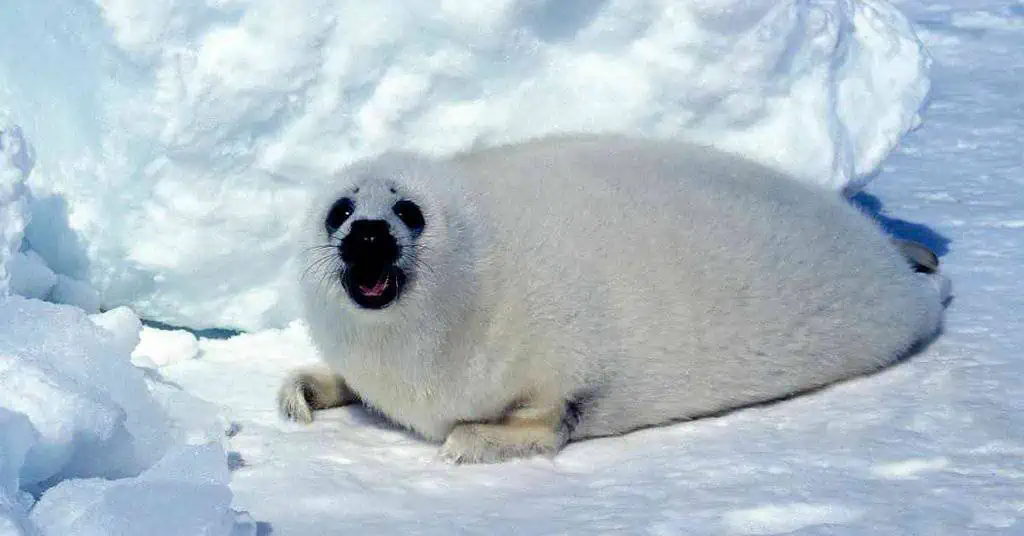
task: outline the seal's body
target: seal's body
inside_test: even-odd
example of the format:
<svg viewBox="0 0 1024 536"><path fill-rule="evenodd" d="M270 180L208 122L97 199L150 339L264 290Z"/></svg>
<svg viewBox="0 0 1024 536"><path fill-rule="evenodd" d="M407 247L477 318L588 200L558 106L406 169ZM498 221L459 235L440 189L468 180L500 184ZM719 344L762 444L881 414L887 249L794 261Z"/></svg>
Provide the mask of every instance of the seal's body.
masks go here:
<svg viewBox="0 0 1024 536"><path fill-rule="evenodd" d="M441 452L452 461L488 461L558 450L567 440L619 433L785 397L879 369L901 357L940 328L944 297L937 287L939 273L916 273L899 247L870 220L832 192L817 189L736 156L700 146L609 136L555 136L463 154L444 161L397 153L356 164L340 174L339 189L312 212L301 280L310 334L329 369L293 373L280 392L281 408L291 417L308 422L312 410L360 400L429 439L446 441ZM389 244L382 249L354 251L353 242Z"/></svg>

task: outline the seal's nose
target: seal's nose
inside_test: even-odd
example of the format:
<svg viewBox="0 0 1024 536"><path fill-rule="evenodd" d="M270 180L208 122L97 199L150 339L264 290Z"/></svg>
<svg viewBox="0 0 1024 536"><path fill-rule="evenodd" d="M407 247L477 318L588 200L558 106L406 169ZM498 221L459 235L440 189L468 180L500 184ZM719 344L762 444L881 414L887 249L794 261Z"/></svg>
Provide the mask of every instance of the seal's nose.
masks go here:
<svg viewBox="0 0 1024 536"><path fill-rule="evenodd" d="M350 264L362 264L385 265L394 262L398 256L398 247L397 243L391 234L389 224L383 220L359 220L352 222L349 232L342 241L340 247L340 253L343 261Z"/></svg>

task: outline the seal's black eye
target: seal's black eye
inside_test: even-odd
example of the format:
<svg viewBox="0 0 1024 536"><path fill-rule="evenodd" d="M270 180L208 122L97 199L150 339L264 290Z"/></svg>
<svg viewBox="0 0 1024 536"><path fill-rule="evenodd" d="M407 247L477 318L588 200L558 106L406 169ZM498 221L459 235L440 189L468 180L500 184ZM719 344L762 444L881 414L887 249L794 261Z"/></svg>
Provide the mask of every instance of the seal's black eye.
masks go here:
<svg viewBox="0 0 1024 536"><path fill-rule="evenodd" d="M333 233L339 229L354 212L354 202L348 198L341 198L334 203L327 216L325 222L325 226L328 233Z"/></svg>
<svg viewBox="0 0 1024 536"><path fill-rule="evenodd" d="M400 220L415 234L420 233L425 226L425 221L422 212L418 206L411 201L403 200L396 203L393 207L393 211Z"/></svg>

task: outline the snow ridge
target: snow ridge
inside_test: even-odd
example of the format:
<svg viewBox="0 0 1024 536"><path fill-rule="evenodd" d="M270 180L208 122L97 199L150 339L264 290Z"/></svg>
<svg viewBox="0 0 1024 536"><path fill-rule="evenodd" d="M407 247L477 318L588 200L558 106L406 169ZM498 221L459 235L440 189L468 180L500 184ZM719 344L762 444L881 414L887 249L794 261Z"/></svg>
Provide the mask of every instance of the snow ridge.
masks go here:
<svg viewBox="0 0 1024 536"><path fill-rule="evenodd" d="M654 0L539 1L535 0L330 2L325 0L274 1L63 0L59 2L26 2L0 13L0 100L9 95L13 117L43 149L31 185L37 198L27 235L35 251L56 273L88 282L100 292L95 301L108 307L129 305L145 318L181 327L254 330L285 325L297 315L288 285L287 259L301 206L341 165L387 149L410 148L437 154L559 131L617 131L657 137L690 137L736 151L838 191L855 192L866 184L902 135L914 127L930 87L927 55L904 16L885 0L703 0L680 3ZM54 40L46 29L58 26L67 30Z"/></svg>

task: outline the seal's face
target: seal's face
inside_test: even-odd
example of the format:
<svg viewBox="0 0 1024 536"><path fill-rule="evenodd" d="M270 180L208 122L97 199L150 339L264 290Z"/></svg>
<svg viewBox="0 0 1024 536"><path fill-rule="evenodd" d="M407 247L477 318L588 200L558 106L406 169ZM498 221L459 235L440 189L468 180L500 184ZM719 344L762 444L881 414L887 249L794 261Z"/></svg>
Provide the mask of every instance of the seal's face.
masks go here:
<svg viewBox="0 0 1024 536"><path fill-rule="evenodd" d="M477 287L475 273L481 225L474 216L476 208L461 187L463 178L456 168L408 153L395 152L351 164L336 173L325 190L312 195L298 238L296 273L303 303L307 310L324 317L353 319L373 325L407 321L420 315L445 320L453 318Z"/></svg>
<svg viewBox="0 0 1024 536"><path fill-rule="evenodd" d="M353 189L337 199L326 213L322 224L340 261L337 275L349 299L359 308L373 310L383 309L398 301L409 280L414 260L415 241L424 231L426 224L423 212L417 203L404 197L393 187L388 187L382 191L371 184Z"/></svg>

